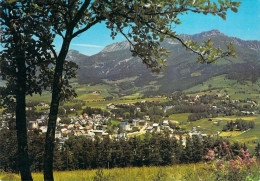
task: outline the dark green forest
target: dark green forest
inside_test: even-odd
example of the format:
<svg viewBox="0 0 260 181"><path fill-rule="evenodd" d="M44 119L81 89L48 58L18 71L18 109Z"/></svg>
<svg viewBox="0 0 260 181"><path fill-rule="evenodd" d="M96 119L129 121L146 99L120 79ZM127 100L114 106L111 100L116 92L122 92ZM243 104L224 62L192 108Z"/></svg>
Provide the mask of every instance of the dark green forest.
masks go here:
<svg viewBox="0 0 260 181"><path fill-rule="evenodd" d="M162 166L185 163L196 163L202 161L206 161L205 156L210 148L212 150L215 149L220 150L225 147L223 146L226 142L232 152L233 157L240 154L241 147L246 150L246 145L242 145L238 143L231 144L227 141L220 138L207 137L202 140L196 136L183 138L186 142L186 147L183 146L183 141L178 140L175 138L171 138L166 134L157 133L155 134L146 134L143 138L137 137L132 137L128 139L111 139L107 137L100 138L96 137L94 141L83 136L75 137L73 136L66 140L64 144L56 144L54 154L54 170L71 170L84 169L107 168L129 167L152 166ZM0 152L0 169L18 173L18 156L15 130L7 130L7 129L0 132L1 145ZM44 134L40 134L36 131L29 132L29 152L31 168L33 172L41 172L43 169L43 155L44 151L42 146L44 141ZM221 154L224 156L227 154L226 150L222 150ZM259 154L256 150L255 154L259 157ZM256 149L257 150L259 149L259 143Z"/></svg>

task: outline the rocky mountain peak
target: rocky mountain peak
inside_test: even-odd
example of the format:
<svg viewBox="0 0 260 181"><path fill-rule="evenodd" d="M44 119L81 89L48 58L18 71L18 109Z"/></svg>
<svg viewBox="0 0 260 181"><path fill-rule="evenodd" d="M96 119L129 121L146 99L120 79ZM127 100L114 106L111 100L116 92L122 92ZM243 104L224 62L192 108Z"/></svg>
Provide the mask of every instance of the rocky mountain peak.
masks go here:
<svg viewBox="0 0 260 181"><path fill-rule="evenodd" d="M218 30L217 29L213 29L213 30L201 32L202 33L195 34L193 35L181 34L181 37L185 39L190 39L194 40L205 39L211 38L217 36L226 36L226 35L222 33Z"/></svg>
<svg viewBox="0 0 260 181"><path fill-rule="evenodd" d="M226 35L222 33L217 29L213 29L213 30L202 32L197 35L204 36L211 36L224 35L224 36Z"/></svg>
<svg viewBox="0 0 260 181"><path fill-rule="evenodd" d="M107 46L101 51L101 53L105 53L118 51L122 50L129 49L130 46L128 41L124 41L122 42L117 42Z"/></svg>

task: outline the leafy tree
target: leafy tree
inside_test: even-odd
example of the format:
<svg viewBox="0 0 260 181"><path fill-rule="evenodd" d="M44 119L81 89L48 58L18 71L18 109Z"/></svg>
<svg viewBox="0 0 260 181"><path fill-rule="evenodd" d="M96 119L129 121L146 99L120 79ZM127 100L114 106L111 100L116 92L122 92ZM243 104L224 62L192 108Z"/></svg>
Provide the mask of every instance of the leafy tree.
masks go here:
<svg viewBox="0 0 260 181"><path fill-rule="evenodd" d="M121 167L125 167L130 166L130 165L132 162L132 150L128 140L120 139L120 143L119 156L120 154L119 159L119 163L120 161L119 166Z"/></svg>
<svg viewBox="0 0 260 181"><path fill-rule="evenodd" d="M253 121L249 121L248 126L251 130L252 129L255 127L255 122Z"/></svg>
<svg viewBox="0 0 260 181"><path fill-rule="evenodd" d="M28 141L29 147L29 153L31 165L32 170L34 171L41 172L43 167L43 161L42 163L43 158L44 148L42 146L44 143L44 136L38 133L40 132L37 131L32 131L34 132L29 132L28 138L29 137Z"/></svg>
<svg viewBox="0 0 260 181"><path fill-rule="evenodd" d="M241 149L241 145L237 142L235 142L231 147L231 149L234 155L239 155Z"/></svg>
<svg viewBox="0 0 260 181"><path fill-rule="evenodd" d="M19 168L17 168L17 161L18 157L17 148L17 140L15 130L5 128L0 131L0 153L0 169L6 171L12 170L13 171L19 171Z"/></svg>
<svg viewBox="0 0 260 181"><path fill-rule="evenodd" d="M183 161L188 163L192 161L193 159L193 148L194 148L192 140L190 137L187 137L186 140L186 145L184 151L183 159L184 159Z"/></svg>
<svg viewBox="0 0 260 181"><path fill-rule="evenodd" d="M155 165L156 166L161 165L161 164L163 161L160 153L161 149L161 143L162 139L160 138L163 138L159 135L154 136L154 134L150 140L150 144L149 142L150 147L149 154L149 161L151 165Z"/></svg>
<svg viewBox="0 0 260 181"><path fill-rule="evenodd" d="M226 123L228 124L224 125L223 130L224 131L228 131L228 130L232 131L236 128L237 130L244 131L249 129L253 129L255 125L255 122L254 121L250 121L248 122L244 120L240 119L237 119L235 122L231 121Z"/></svg>
<svg viewBox="0 0 260 181"><path fill-rule="evenodd" d="M43 13L34 13L38 10L32 0L27 1L23 0L19 1L2 0L0 3L0 22L2 30L1 37L1 44L4 48L0 54L0 75L6 82L5 86L1 88L1 98L0 104L9 108L9 110L15 111L16 119L16 129L17 133L19 166L22 180L32 180L29 163L27 138L26 115L26 95L31 95L34 93L41 93L43 89L47 87L48 83L48 74L49 70L48 66L51 62L51 57L48 52L48 48L41 43L44 41L50 41L50 34Z"/></svg>
<svg viewBox="0 0 260 181"><path fill-rule="evenodd" d="M173 150L173 153L172 158L171 156L173 162L178 163L180 162L180 159L183 154L183 147L181 139L179 143L176 138L175 138L171 140L171 146Z"/></svg>
<svg viewBox="0 0 260 181"><path fill-rule="evenodd" d="M209 136L205 137L204 137L202 141L203 149L203 154L201 155L206 155L208 153L208 149L213 149L213 146L214 142L213 138L212 138Z"/></svg>
<svg viewBox="0 0 260 181"><path fill-rule="evenodd" d="M193 151L192 156L193 154L193 160L194 162L198 162L202 160L203 156L203 149L201 141L199 137L198 136L194 136L192 137L193 147Z"/></svg>
<svg viewBox="0 0 260 181"><path fill-rule="evenodd" d="M141 144L140 144L141 142L140 137L136 138L138 137L134 137L129 139L129 144L131 145L133 156L133 160L132 162L133 166L141 166L142 164L141 165L142 161L142 158L140 154L141 152Z"/></svg>
<svg viewBox="0 0 260 181"><path fill-rule="evenodd" d="M139 151L140 156L139 156L141 159L141 165L138 166L146 165L146 166L150 164L150 149L151 145L149 144L150 142L150 138L148 134L145 134L145 136L144 140L140 142Z"/></svg>
<svg viewBox="0 0 260 181"><path fill-rule="evenodd" d="M163 161L162 161L161 165L171 165L173 161L173 154L174 156L173 150L173 146L174 146L171 141L169 137L170 136L165 136L161 142L160 140L160 154Z"/></svg>
<svg viewBox="0 0 260 181"><path fill-rule="evenodd" d="M221 130L224 131L228 131L228 129L227 125L224 125L223 129Z"/></svg>
<svg viewBox="0 0 260 181"><path fill-rule="evenodd" d="M175 157L179 158L176 160L178 160L182 163L185 163L187 161L184 157L185 153L185 148L183 144L185 143L183 143L183 139L182 135L180 135L179 140L180 141L176 143L178 143L177 146L179 143L179 148L178 146L176 150L175 148L176 154L175 152Z"/></svg>

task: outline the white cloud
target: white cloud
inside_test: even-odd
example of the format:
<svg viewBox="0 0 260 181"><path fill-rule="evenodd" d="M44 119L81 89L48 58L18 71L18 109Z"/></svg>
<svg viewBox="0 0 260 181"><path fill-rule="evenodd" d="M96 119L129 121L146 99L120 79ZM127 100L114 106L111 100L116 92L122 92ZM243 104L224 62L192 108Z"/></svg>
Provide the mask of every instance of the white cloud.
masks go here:
<svg viewBox="0 0 260 181"><path fill-rule="evenodd" d="M87 44L71 44L74 46L80 46L85 47L98 48L103 48L104 46L95 45Z"/></svg>

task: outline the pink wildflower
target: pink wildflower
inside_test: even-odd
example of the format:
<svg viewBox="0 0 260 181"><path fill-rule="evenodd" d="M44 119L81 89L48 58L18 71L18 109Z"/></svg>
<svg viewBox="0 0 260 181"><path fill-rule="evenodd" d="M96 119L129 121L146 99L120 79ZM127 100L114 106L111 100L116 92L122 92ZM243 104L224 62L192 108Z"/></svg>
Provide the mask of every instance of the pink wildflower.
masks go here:
<svg viewBox="0 0 260 181"><path fill-rule="evenodd" d="M245 157L250 157L250 155L248 149L247 149L245 153Z"/></svg>
<svg viewBox="0 0 260 181"><path fill-rule="evenodd" d="M240 165L243 166L244 164L244 163L243 159L239 156L237 154L237 159Z"/></svg>
<svg viewBox="0 0 260 181"><path fill-rule="evenodd" d="M208 152L206 156L204 157L209 160L214 160L215 156L215 152L212 150L208 149Z"/></svg>
<svg viewBox="0 0 260 181"><path fill-rule="evenodd" d="M220 152L223 153L222 145L220 143L219 148L220 146Z"/></svg>
<svg viewBox="0 0 260 181"><path fill-rule="evenodd" d="M231 168L236 171L240 170L240 169L237 164L237 161L232 159L233 160L228 161L229 165L231 165Z"/></svg>
<svg viewBox="0 0 260 181"><path fill-rule="evenodd" d="M227 144L224 142L223 141L224 148L225 146L226 151L230 157L230 151Z"/></svg>

